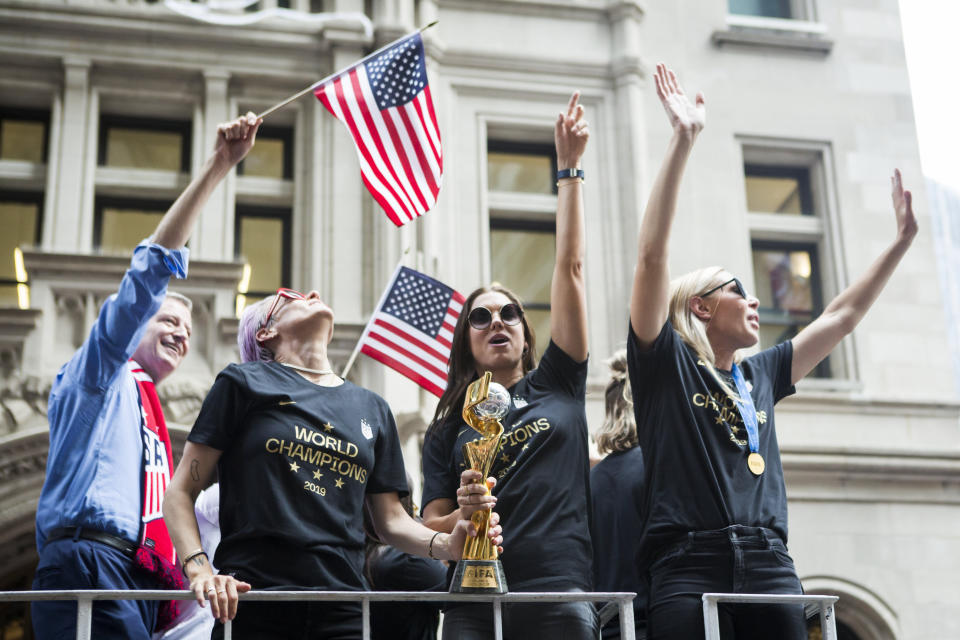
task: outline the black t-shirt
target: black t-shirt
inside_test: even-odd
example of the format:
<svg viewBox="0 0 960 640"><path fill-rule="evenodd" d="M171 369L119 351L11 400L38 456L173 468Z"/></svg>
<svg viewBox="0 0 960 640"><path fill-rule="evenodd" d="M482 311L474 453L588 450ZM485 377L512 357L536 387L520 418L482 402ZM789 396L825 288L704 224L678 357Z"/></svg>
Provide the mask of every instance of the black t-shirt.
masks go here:
<svg viewBox="0 0 960 640"><path fill-rule="evenodd" d="M631 326L628 343L628 362L639 441L644 457L646 486L641 511L646 517L639 557L645 567L660 548L690 531L715 530L734 524L771 528L787 541L787 502L774 421L774 403L796 391L791 382L792 344L789 340L747 358L740 364L758 416L759 450L766 464L765 472L756 477L747 466L748 447L746 431L736 402L729 398L668 321L648 351L641 351Z"/></svg>
<svg viewBox="0 0 960 640"><path fill-rule="evenodd" d="M378 591L446 591L448 586L447 577L447 568L443 562L408 554L390 546L380 546L368 559L368 571L371 578L371 588ZM371 636L373 640L435 640L437 636L440 602L371 602Z"/></svg>
<svg viewBox="0 0 960 640"><path fill-rule="evenodd" d="M590 477L593 506L594 588L602 592L636 592L637 596L634 600L634 618L636 623L644 623L647 599L646 579L641 577L635 558L643 521L640 509L644 492L644 468L642 452L638 446L625 451L611 453L591 469ZM604 628L603 638L619 637L619 617L614 617Z"/></svg>
<svg viewBox="0 0 960 640"><path fill-rule="evenodd" d="M501 450L491 470L498 483L493 490L498 499L496 510L500 514L505 548L502 561L508 587L512 591L535 591L545 587L590 589L592 581L592 552L589 528L590 510L588 440L585 405L587 362L577 363L551 341L537 367L509 389L512 401L508 415L501 420L504 426ZM434 499L445 498L455 501L462 471L466 469L461 449L462 445L478 438L478 434L464 423L459 410L434 431L428 432L423 449L424 485L422 503L426 506Z"/></svg>
<svg viewBox="0 0 960 640"><path fill-rule="evenodd" d="M233 573L259 588L315 588L325 590L363 590L364 535L362 531L362 506L367 493L408 492L396 424L387 403L374 393L346 381L338 387L318 386L277 363L258 362L229 366L220 373L205 400L188 440L223 451L218 463L221 498L220 521L222 537L214 563L222 573Z"/></svg>

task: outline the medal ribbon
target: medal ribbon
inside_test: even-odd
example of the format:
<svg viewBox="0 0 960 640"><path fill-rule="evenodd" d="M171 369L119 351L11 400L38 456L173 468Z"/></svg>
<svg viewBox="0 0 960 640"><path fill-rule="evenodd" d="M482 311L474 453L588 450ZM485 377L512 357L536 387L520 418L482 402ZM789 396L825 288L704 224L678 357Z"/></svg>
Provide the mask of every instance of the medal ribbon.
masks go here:
<svg viewBox="0 0 960 640"><path fill-rule="evenodd" d="M747 432L749 449L751 453L757 453L759 448L758 425L756 410L741 369L734 363L732 367L732 375L740 398L737 404Z"/></svg>

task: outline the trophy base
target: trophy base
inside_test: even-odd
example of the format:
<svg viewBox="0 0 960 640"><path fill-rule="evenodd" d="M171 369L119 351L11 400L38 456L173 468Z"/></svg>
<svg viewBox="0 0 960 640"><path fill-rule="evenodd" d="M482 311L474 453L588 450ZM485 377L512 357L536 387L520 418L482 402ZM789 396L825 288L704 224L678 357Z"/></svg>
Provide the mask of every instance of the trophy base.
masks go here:
<svg viewBox="0 0 960 640"><path fill-rule="evenodd" d="M507 585L501 562L497 560L473 560L461 559L457 564L455 573L448 593L468 593L500 594L507 593Z"/></svg>

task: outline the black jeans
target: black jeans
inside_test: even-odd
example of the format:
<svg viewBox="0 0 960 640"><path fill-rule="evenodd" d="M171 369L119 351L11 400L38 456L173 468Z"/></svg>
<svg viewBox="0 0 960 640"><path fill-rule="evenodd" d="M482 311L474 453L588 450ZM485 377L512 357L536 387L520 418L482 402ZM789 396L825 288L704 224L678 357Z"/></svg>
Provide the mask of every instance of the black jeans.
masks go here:
<svg viewBox="0 0 960 640"><path fill-rule="evenodd" d="M663 550L649 568L650 590L648 609L648 639L653 640L689 640L704 637L702 594L709 592L740 593L802 594L802 589L795 568L784 543L771 529L733 525L720 530L690 532L685 539ZM805 640L807 635L802 605L720 604L719 613L722 639L752 639Z"/></svg>
<svg viewBox="0 0 960 640"><path fill-rule="evenodd" d="M551 602L539 603L518 603L503 605L503 636L505 640L596 640L599 636L599 623L593 603L584 601L564 603ZM494 636L492 603L455 605L444 612L443 639L468 640L492 640ZM575 588L564 591L580 591Z"/></svg>

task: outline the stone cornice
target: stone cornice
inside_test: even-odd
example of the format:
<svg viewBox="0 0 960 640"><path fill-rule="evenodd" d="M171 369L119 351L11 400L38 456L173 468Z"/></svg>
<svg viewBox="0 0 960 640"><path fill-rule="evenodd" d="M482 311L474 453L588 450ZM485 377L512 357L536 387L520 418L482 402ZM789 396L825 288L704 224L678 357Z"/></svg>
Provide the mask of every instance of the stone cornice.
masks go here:
<svg viewBox="0 0 960 640"><path fill-rule="evenodd" d="M14 342L18 344L36 327L42 312L37 309L0 308L0 342Z"/></svg>
<svg viewBox="0 0 960 640"><path fill-rule="evenodd" d="M21 65L24 57L33 58L39 63L56 64L63 58L71 56L89 59L93 65L106 64L118 67L192 70L200 73L205 69L223 64L225 51L230 51L229 62L239 74L268 75L275 78L304 79L319 76L317 61L327 55L332 47L346 45L371 46L372 40L363 33L361 25L329 23L323 26L297 24L289 21L267 21L242 28L218 26L197 22L170 12L160 4L125 5L120 3L78 4L54 4L18 3L12 5L8 0L0 10L0 57L15 57ZM145 42L158 54L154 58L141 55ZM138 51L139 56L127 55L126 49Z"/></svg>
<svg viewBox="0 0 960 640"><path fill-rule="evenodd" d="M129 255L115 256L88 254L46 252L34 249L23 249L24 263L33 280L66 281L82 287L89 288L91 279L101 279L114 287L131 263ZM191 288L204 287L225 287L232 290L237 284L242 274L243 263L196 260L190 260L189 265L189 281ZM82 273L86 276L83 281L77 282L77 273Z"/></svg>
<svg viewBox="0 0 960 640"><path fill-rule="evenodd" d="M452 9L464 11L479 11L484 13L518 15L542 18L543 17L583 20L588 19L596 20L605 19L617 20L627 16L641 18L644 13L643 4L637 0L615 0L611 2L604 0L583 0L576 2L569 0L557 0L552 2L547 0L487 0L481 3L465 0L438 0L439 9Z"/></svg>
<svg viewBox="0 0 960 640"><path fill-rule="evenodd" d="M786 447L780 451L790 502L916 503L947 505L960 505L960 451L946 452L914 451L885 451L851 448L818 448Z"/></svg>

